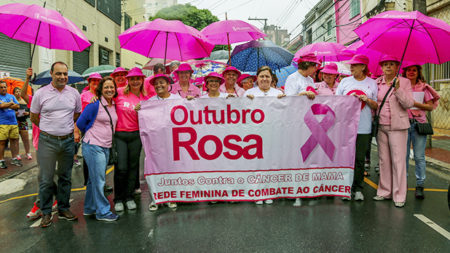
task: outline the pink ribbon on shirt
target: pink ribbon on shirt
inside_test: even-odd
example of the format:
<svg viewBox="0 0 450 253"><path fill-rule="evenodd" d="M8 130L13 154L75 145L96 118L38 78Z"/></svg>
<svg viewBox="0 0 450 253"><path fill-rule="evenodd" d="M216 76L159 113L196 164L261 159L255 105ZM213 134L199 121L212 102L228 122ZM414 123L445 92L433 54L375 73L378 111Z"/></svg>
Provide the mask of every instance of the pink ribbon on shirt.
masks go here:
<svg viewBox="0 0 450 253"><path fill-rule="evenodd" d="M306 91L310 91L314 93L316 94L314 95L318 95L318 93L315 88L311 86L307 86L306 89Z"/></svg>
<svg viewBox="0 0 450 253"><path fill-rule="evenodd" d="M306 142L301 148L302 158L303 156L303 162L306 160L317 145L318 144L320 145L330 159L333 160L335 150L335 146L329 137L328 138L327 132L335 122L335 113L328 105L324 104L313 104L310 109L306 114L304 118L305 123L311 131L311 135ZM325 115L321 122L318 122L314 115Z"/></svg>

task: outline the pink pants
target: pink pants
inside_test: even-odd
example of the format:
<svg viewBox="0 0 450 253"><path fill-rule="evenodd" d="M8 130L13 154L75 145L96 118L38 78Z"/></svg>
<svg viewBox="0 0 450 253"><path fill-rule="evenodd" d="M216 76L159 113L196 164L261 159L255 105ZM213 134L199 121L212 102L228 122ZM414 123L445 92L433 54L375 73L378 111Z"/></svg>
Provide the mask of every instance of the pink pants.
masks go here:
<svg viewBox="0 0 450 253"><path fill-rule="evenodd" d="M390 130L390 125L380 125L380 126L377 138L378 145L379 159L380 177L378 186L377 195L387 198L393 198L394 202L405 202L407 193L406 157L407 145L406 147L408 130Z"/></svg>

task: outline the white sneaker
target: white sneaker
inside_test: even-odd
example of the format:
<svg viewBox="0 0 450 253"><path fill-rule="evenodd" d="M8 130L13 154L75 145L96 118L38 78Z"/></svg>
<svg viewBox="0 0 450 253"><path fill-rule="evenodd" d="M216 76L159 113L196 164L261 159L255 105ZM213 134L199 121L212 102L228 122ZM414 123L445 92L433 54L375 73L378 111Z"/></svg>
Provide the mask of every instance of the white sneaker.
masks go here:
<svg viewBox="0 0 450 253"><path fill-rule="evenodd" d="M124 210L124 206L122 202L119 202L115 203L115 204L114 208L116 212L120 212Z"/></svg>
<svg viewBox="0 0 450 253"><path fill-rule="evenodd" d="M149 206L149 210L152 211L156 211L158 209L158 205L156 204L154 203L156 202L152 202Z"/></svg>
<svg viewBox="0 0 450 253"><path fill-rule="evenodd" d="M261 199L260 201L256 201L255 204L258 205L262 205L263 203L263 202Z"/></svg>
<svg viewBox="0 0 450 253"><path fill-rule="evenodd" d="M373 200L377 201L381 201L387 199L381 196L377 195L374 197L373 196Z"/></svg>
<svg viewBox="0 0 450 253"><path fill-rule="evenodd" d="M273 202L273 200L269 199L270 200L265 200L265 204L272 204Z"/></svg>
<svg viewBox="0 0 450 253"><path fill-rule="evenodd" d="M172 209L173 209L177 208L177 204L174 202L171 202L167 203L167 206Z"/></svg>
<svg viewBox="0 0 450 253"><path fill-rule="evenodd" d="M354 200L357 201L362 201L364 200L364 196L363 196L362 192L358 191L355 193Z"/></svg>
<svg viewBox="0 0 450 253"><path fill-rule="evenodd" d="M297 198L294 203L293 205L294 207L298 207L301 206L301 199L299 198Z"/></svg>
<svg viewBox="0 0 450 253"><path fill-rule="evenodd" d="M130 200L126 202L126 205L127 209L132 210L136 209L136 202L135 204L134 200Z"/></svg>
<svg viewBox="0 0 450 253"><path fill-rule="evenodd" d="M399 208L400 208L404 207L405 203L406 202L394 202L395 206Z"/></svg>

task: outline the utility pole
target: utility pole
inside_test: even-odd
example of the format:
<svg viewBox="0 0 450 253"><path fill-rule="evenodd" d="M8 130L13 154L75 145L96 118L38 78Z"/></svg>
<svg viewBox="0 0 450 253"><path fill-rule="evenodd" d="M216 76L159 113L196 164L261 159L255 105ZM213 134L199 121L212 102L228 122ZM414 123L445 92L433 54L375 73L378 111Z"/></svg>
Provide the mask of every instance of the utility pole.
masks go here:
<svg viewBox="0 0 450 253"><path fill-rule="evenodd" d="M255 18L257 17L253 18L249 17L248 20L264 21L264 29L263 27L264 33L268 34L267 33L267 20L269 19L265 18Z"/></svg>

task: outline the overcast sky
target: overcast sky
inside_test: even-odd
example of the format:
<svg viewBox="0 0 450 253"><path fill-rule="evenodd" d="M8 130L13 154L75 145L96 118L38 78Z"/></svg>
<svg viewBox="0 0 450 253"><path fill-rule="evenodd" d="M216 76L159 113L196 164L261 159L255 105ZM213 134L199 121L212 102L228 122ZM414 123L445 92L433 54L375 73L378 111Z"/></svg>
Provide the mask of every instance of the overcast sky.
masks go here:
<svg viewBox="0 0 450 253"><path fill-rule="evenodd" d="M300 23L308 12L319 0L178 0L179 5L180 4L190 3L200 9L208 9L221 20L225 20L225 13L226 11L229 19L239 19L251 23L259 28L263 28L263 21L251 21L247 19L250 17L255 18L268 18L267 25L276 25L283 29L287 29L291 36L295 36L302 31Z"/></svg>

